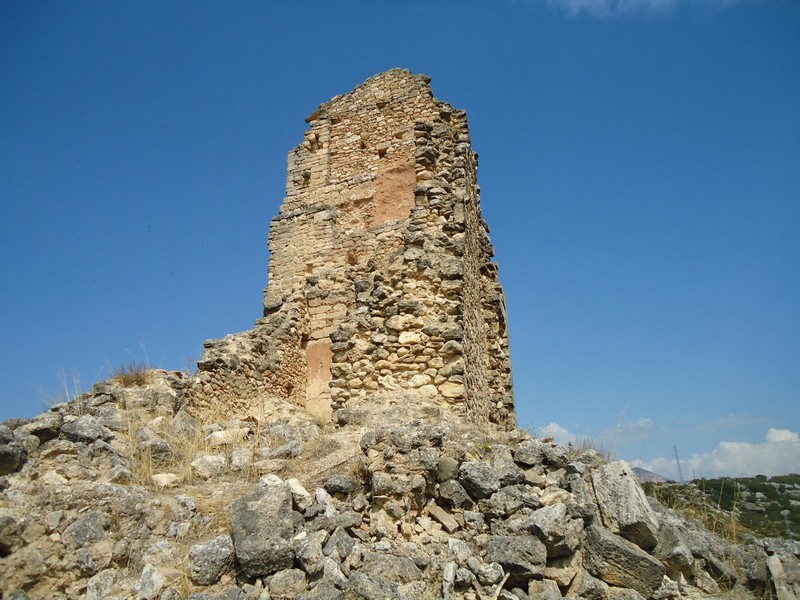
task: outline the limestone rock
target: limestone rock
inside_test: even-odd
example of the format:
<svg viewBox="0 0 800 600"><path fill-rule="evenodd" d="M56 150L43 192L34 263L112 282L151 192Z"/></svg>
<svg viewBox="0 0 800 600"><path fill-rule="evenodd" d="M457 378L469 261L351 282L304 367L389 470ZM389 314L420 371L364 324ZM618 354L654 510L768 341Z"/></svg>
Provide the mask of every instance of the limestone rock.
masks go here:
<svg viewBox="0 0 800 600"><path fill-rule="evenodd" d="M434 503L428 509L430 515L440 523L450 533L455 532L459 527L458 522L446 511Z"/></svg>
<svg viewBox="0 0 800 600"><path fill-rule="evenodd" d="M531 580L528 587L528 597L540 600L562 600L562 595L557 584L551 580Z"/></svg>
<svg viewBox="0 0 800 600"><path fill-rule="evenodd" d="M106 440L111 438L113 434L109 429L101 425L96 418L90 415L83 415L72 421L66 423L61 427L60 434L65 439L75 442L88 444L100 439Z"/></svg>
<svg viewBox="0 0 800 600"><path fill-rule="evenodd" d="M63 423L63 416L55 412L48 412L39 416L29 423L17 429L18 431L33 435L39 439L40 443L44 443L59 436L60 430ZM0 442L2 442L2 434L0 434Z"/></svg>
<svg viewBox="0 0 800 600"><path fill-rule="evenodd" d="M269 579L269 590L271 598L288 600L296 598L301 594L305 592L307 588L307 583L304 573L298 569L287 568L279 571Z"/></svg>
<svg viewBox="0 0 800 600"><path fill-rule="evenodd" d="M586 529L586 568L593 575L612 585L634 589L648 598L660 586L666 571L664 565L649 555L637 546L595 525Z"/></svg>
<svg viewBox="0 0 800 600"><path fill-rule="evenodd" d="M83 514L64 530L62 537L65 542L70 545L77 548L81 548L106 539L108 536L108 529L111 524L109 519L102 512L94 510Z"/></svg>
<svg viewBox="0 0 800 600"><path fill-rule="evenodd" d="M205 543L193 545L189 552L189 576L193 582L202 585L211 585L217 582L223 574L231 569L234 565L235 553L233 543L229 535L220 535Z"/></svg>
<svg viewBox="0 0 800 600"><path fill-rule="evenodd" d="M250 495L239 498L229 506L232 535L237 561L243 575L248 578L262 577L292 567L294 555L292 547L292 500L291 489L288 484L277 484Z"/></svg>
<svg viewBox="0 0 800 600"><path fill-rule="evenodd" d="M116 575L116 569L110 568L99 572L92 576L88 581L86 591L85 600L104 600L110 596L113 589Z"/></svg>
<svg viewBox="0 0 800 600"><path fill-rule="evenodd" d="M191 466L194 474L202 479L210 479L219 475L224 469L226 465L226 460L224 455L215 454L213 455L203 455L192 461Z"/></svg>
<svg viewBox="0 0 800 600"><path fill-rule="evenodd" d="M546 562L547 555L545 546L533 536L527 535L519 535L515 536L491 536L488 542L485 561L499 563L505 571L511 573L515 580L526 581L537 575L541 574Z"/></svg>
<svg viewBox="0 0 800 600"><path fill-rule="evenodd" d="M25 545L25 539L23 538L24 526L21 520L7 514L5 515L0 515L0 556L4 556L10 554L19 548Z"/></svg>
<svg viewBox="0 0 800 600"><path fill-rule="evenodd" d="M152 483L157 487L161 489L176 487L181 480L180 476L174 473L156 473L151 476Z"/></svg>
<svg viewBox="0 0 800 600"><path fill-rule="evenodd" d="M338 526L330 536L324 546L323 551L326 557L331 557L339 563L350 555L356 541L347 534L343 527Z"/></svg>
<svg viewBox="0 0 800 600"><path fill-rule="evenodd" d="M295 544L295 552L296 558L303 570L311 577L315 576L322 572L324 567L323 560L324 556L322 546L328 536L324 529L305 536L297 540Z"/></svg>
<svg viewBox="0 0 800 600"><path fill-rule="evenodd" d="M567 592L567 597L574 598L583 598L586 600L606 600L608 597L609 586L603 581L591 576L586 570L581 569L574 578Z"/></svg>
<svg viewBox="0 0 800 600"><path fill-rule="evenodd" d="M12 473L21 468L27 457L27 452L23 446L17 441L11 429L3 425L0 425L0 476Z"/></svg>
<svg viewBox="0 0 800 600"><path fill-rule="evenodd" d="M583 530L583 522L578 519L570 518L567 514L566 504L558 503L553 505L541 508L532 513L529 520L531 531L546 545L548 558L552 558L569 555L577 548L581 540L581 534Z"/></svg>
<svg viewBox="0 0 800 600"><path fill-rule="evenodd" d="M449 479L440 484L439 489L439 497L449 505L456 508L470 508L474 503L462 485L453 479Z"/></svg>
<svg viewBox="0 0 800 600"><path fill-rule="evenodd" d="M600 467L592 472L592 481L597 502L604 525L610 530L646 550L650 550L656 545L659 525L635 474L623 460Z"/></svg>
<svg viewBox="0 0 800 600"><path fill-rule="evenodd" d="M140 581L139 591L137 595L137 600L156 600L160 595L166 584L166 579L156 568L151 565L147 564L142 571Z"/></svg>
<svg viewBox="0 0 800 600"><path fill-rule="evenodd" d="M515 449L513 454L514 460L523 465L530 466L545 464L559 469L567 464L567 455L563 448L552 442L547 442L534 438L521 442Z"/></svg>
<svg viewBox="0 0 800 600"><path fill-rule="evenodd" d="M500 489L500 480L495 470L487 463L479 461L469 461L461 464L459 471L458 481L471 496L475 499L487 498Z"/></svg>

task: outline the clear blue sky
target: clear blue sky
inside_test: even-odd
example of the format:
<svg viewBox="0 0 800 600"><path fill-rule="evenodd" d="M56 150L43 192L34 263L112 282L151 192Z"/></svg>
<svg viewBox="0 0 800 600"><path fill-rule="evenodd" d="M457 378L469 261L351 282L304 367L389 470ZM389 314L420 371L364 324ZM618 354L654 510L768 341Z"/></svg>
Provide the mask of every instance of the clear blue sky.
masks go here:
<svg viewBox="0 0 800 600"><path fill-rule="evenodd" d="M795 0L467 0L363 2L5 2L0 5L0 282L0 418L35 415L62 393L58 372L87 388L123 362L148 359L154 366L181 370L200 356L203 340L250 328L260 312L267 267L266 234L283 196L287 152L302 139L306 118L320 103L391 67L430 74L435 96L469 112L483 201L507 295L519 422L534 430L545 427L563 440L584 436L613 445L619 457L675 475L670 448L677 445L685 475L800 470L800 4Z"/></svg>

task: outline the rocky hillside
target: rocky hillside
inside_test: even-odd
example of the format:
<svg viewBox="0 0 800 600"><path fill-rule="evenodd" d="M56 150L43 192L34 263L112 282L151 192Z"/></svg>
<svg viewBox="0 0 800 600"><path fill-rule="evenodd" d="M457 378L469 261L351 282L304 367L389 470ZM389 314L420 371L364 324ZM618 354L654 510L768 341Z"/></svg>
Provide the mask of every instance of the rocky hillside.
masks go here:
<svg viewBox="0 0 800 600"><path fill-rule="evenodd" d="M30 420L12 420L0 425L0 586L3 599L181 599L204 600L445 598L470 600L583 598L616 600L725 597L794 599L799 589L799 544L766 539L746 545L732 545L646 496L625 462L606 463L597 452L574 453L521 431L504 432L467 425L435 401L407 403L388 396L372 398L369 410L341 409L325 424L294 405L277 401L261 420L226 421L193 417L182 403L186 380L176 373L151 372L145 385L124 386L113 380L97 384L92 392Z"/></svg>
<svg viewBox="0 0 800 600"><path fill-rule="evenodd" d="M644 485L645 492L665 504L704 521L709 529L725 533L730 537L754 535L763 537L796 538L800 529L800 474L792 474L782 476L768 477L761 475L754 477L702 479L683 484L671 482L653 482Z"/></svg>

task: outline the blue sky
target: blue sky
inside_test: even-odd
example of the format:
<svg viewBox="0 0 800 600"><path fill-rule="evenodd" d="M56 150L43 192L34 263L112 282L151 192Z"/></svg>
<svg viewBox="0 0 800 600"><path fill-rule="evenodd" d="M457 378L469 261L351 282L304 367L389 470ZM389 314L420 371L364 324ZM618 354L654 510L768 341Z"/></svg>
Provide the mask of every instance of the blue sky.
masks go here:
<svg viewBox="0 0 800 600"><path fill-rule="evenodd" d="M507 296L519 423L567 441L587 437L613 447L618 457L675 476L672 446L677 446L685 476L800 472L800 3L793 0L466 0L363 2L4 2L0 8L0 237L0 343L0 417L33 416L64 395L62 379L85 390L120 364L139 359L167 369L184 369L200 356L203 340L250 328L259 315L267 268L266 231L282 200L287 152L302 139L305 117L320 104L390 67L404 67L431 75L435 96L469 112L474 147L479 154L482 200Z"/></svg>

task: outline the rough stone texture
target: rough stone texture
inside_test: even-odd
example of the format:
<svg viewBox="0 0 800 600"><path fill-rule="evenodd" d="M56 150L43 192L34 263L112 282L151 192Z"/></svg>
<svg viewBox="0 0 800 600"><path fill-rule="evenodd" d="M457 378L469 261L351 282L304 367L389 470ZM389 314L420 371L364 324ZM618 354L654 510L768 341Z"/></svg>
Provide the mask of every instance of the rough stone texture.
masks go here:
<svg viewBox="0 0 800 600"><path fill-rule="evenodd" d="M218 475L224 470L226 462L224 455L206 455L196 458L191 464L192 470L195 475L203 479L210 479Z"/></svg>
<svg viewBox="0 0 800 600"><path fill-rule="evenodd" d="M292 566L294 555L292 547L292 500L291 489L288 483L270 486L253 494L235 500L229 508L232 536L237 558L241 572L245 577L252 578L268 575Z"/></svg>
<svg viewBox="0 0 800 600"><path fill-rule="evenodd" d="M492 466L487 463L478 461L479 462L466 462L461 465L459 472L459 481L465 490L475 499L487 498L500 489L500 482L496 470Z"/></svg>
<svg viewBox="0 0 800 600"><path fill-rule="evenodd" d="M597 503L603 523L607 528L648 551L656 546L659 526L657 519L635 475L627 463L622 460L599 467L592 472L592 481Z"/></svg>
<svg viewBox="0 0 800 600"><path fill-rule="evenodd" d="M538 600L562 600L562 595L557 584L551 580L531 580L527 592L530 598L534 598Z"/></svg>
<svg viewBox="0 0 800 600"><path fill-rule="evenodd" d="M222 575L233 567L235 555L234 546L229 535L221 535L205 543L192 546L189 552L190 565L189 570L189 575L192 581L201 585L210 585L217 582Z"/></svg>
<svg viewBox="0 0 800 600"><path fill-rule="evenodd" d="M539 540L532 536L522 535L518 536L492 536L489 540L487 547L486 562L497 562L507 571L520 580L528 580L541 573L546 561L546 548Z"/></svg>
<svg viewBox="0 0 800 600"><path fill-rule="evenodd" d="M578 519L568 518L566 504L558 503L547 507L544 507L534 512L530 518L531 531L546 545L548 558L552 558L569 555L578 547L584 523Z"/></svg>
<svg viewBox="0 0 800 600"><path fill-rule="evenodd" d="M466 114L433 97L427 77L396 68L374 77L352 91L320 106L307 120L309 126L302 143L289 153L286 197L269 233L270 262L263 317L252 330L208 342L193 384L192 404L195 410L225 407L233 414L259 415L269 397L288 399L324 417L340 407L357 405L380 393L403 393L408 400L437 397L454 412L474 422L493 421L508 429L515 424L505 303L486 226L480 211L476 153L472 152Z"/></svg>
<svg viewBox="0 0 800 600"><path fill-rule="evenodd" d="M23 446L17 442L11 429L3 425L0 425L0 476L15 472L23 465L27 456L27 452Z"/></svg>
<svg viewBox="0 0 800 600"><path fill-rule="evenodd" d="M663 564L649 555L637 546L611 533L607 530L594 525L586 529L586 565L588 572L614 586L632 588L648 598L661 584L666 570Z"/></svg>
<svg viewBox="0 0 800 600"><path fill-rule="evenodd" d="M61 436L71 441L87 443L92 442L98 439L109 439L112 435L110 430L100 424L97 419L90 415L83 415L61 427Z"/></svg>
<svg viewBox="0 0 800 600"><path fill-rule="evenodd" d="M288 600L296 597L306 591L307 585L304 573L300 570L287 568L276 573L269 581L269 589L271 598Z"/></svg>

